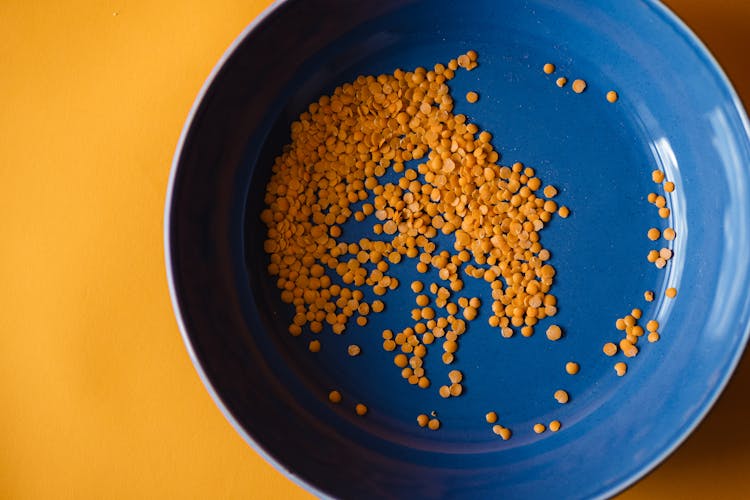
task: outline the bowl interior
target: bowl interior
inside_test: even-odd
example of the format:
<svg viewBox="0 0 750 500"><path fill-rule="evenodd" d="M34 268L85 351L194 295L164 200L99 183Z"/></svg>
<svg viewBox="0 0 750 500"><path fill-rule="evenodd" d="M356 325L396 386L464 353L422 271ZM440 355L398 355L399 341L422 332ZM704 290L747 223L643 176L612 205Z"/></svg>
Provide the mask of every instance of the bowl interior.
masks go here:
<svg viewBox="0 0 750 500"><path fill-rule="evenodd" d="M206 383L239 431L282 469L317 492L337 496L475 497L482 495L529 498L549 495L585 497L612 494L647 472L686 437L717 397L745 345L750 301L742 289L748 278L748 135L743 111L730 87L705 51L673 16L655 2L575 1L381 2L376 6L310 0L286 2L271 12L231 51L203 96L182 143L170 199L168 257L178 313L189 348ZM561 192L556 200L572 209L569 219L555 218L540 234L558 272L553 292L559 298L559 315L541 321L534 336L505 338L487 324L491 304L489 284L466 276L463 296L486 297L478 318L470 324L452 366L443 365L437 344L424 360L432 385L427 391L407 384L382 345L381 331L413 326L414 294L407 285L413 280L441 283L435 271L419 275L411 258L394 267L403 286L382 298L387 307L363 328L351 323L343 336L325 331L293 337L286 333L294 308L282 303L262 246L267 231L259 217L272 162L289 140L289 125L310 102L357 77L444 63L471 48L479 53L479 68L459 71L449 84L457 112L490 133L503 165L521 161ZM601 345L621 338L613 323L636 307L661 324L659 343L640 343L641 353L634 359L604 357ZM454 367L464 372L464 395L442 400L436 393ZM372 216L363 223L347 222L341 241L374 238ZM670 246L676 255L662 271L645 261L649 249ZM483 418L492 409L514 433L509 442L498 439ZM673 215L662 220L645 197L652 191L666 196ZM586 79L589 88L580 95L554 84L558 76ZM443 426L437 433L416 426L416 415L436 411ZM676 229L675 242L651 242L645 236L649 227ZM678 187L671 195L651 181L651 171L658 168ZM565 328L563 340L551 343L542 332L553 322ZM534 434L533 424L562 421L561 432ZM560 406L552 396L558 388L569 391L571 402ZM345 396L341 405L330 405L326 396L334 388ZM565 373L565 362L578 361L582 370L574 377ZM366 418L356 416L352 406L360 401L370 407ZM306 346L313 337L321 341L322 351L312 355ZM628 375L618 378L612 366L626 360ZM349 343L362 347L358 358L345 354ZM470 89L481 94L475 105L463 98ZM610 105L604 95L616 89L621 100ZM546 61L558 66L553 76L541 72ZM679 289L675 300L664 297L667 286ZM643 291L654 290L657 300L645 302ZM437 247L451 249L451 240L442 236ZM366 286L365 298L376 298Z"/></svg>

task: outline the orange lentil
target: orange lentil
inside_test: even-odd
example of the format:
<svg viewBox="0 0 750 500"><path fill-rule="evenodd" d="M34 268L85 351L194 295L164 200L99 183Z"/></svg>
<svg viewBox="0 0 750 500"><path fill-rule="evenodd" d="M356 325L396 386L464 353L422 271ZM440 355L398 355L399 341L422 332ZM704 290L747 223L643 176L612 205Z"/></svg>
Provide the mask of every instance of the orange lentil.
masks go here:
<svg viewBox="0 0 750 500"><path fill-rule="evenodd" d="M575 375L579 372L580 368L579 364L571 361L572 362L567 362L565 368L567 373L571 375Z"/></svg>
<svg viewBox="0 0 750 500"><path fill-rule="evenodd" d="M335 403L340 403L342 401L342 397L339 391L335 390L331 390L333 391L329 392L328 398L330 402Z"/></svg>
<svg viewBox="0 0 750 500"><path fill-rule="evenodd" d="M618 99L619 97L616 91L610 91L606 93L606 97L607 101L611 103L615 103Z"/></svg>
<svg viewBox="0 0 750 500"><path fill-rule="evenodd" d="M626 363L622 362L619 362L614 365L614 368L618 376L621 377L625 375L627 371L627 367Z"/></svg>
<svg viewBox="0 0 750 500"><path fill-rule="evenodd" d="M552 74L555 70L556 69L554 64L549 63L545 63L543 67L543 70L545 74Z"/></svg>
<svg viewBox="0 0 750 500"><path fill-rule="evenodd" d="M573 81L572 87L574 92L579 94L584 92L587 86L587 84L584 80L580 79L577 79Z"/></svg>
<svg viewBox="0 0 750 500"><path fill-rule="evenodd" d="M557 325L552 324L546 331L546 335L548 339L554 341L559 340L562 336L562 332L561 328Z"/></svg>
<svg viewBox="0 0 750 500"><path fill-rule="evenodd" d="M666 289L665 294L668 298L672 298L676 297L677 293L677 292L676 288L672 287Z"/></svg>
<svg viewBox="0 0 750 500"><path fill-rule="evenodd" d="M554 394L554 398L556 399L558 403L562 404L566 404L569 400L569 396L567 392L563 390L557 390Z"/></svg>
<svg viewBox="0 0 750 500"><path fill-rule="evenodd" d="M611 356L610 357L615 355L617 351L617 346L613 343L610 342L603 345L603 351L607 356Z"/></svg>
<svg viewBox="0 0 750 500"><path fill-rule="evenodd" d="M362 416L364 416L368 411L368 409L366 405L359 403L355 406L355 411L357 415Z"/></svg>

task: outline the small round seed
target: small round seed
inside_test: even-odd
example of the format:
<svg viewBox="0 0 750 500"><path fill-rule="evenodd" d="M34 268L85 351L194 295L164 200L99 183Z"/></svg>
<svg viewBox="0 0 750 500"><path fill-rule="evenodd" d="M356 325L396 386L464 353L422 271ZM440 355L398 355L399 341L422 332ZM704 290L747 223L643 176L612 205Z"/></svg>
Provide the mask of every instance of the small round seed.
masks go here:
<svg viewBox="0 0 750 500"><path fill-rule="evenodd" d="M364 416L368 411L368 409L366 405L359 403L355 406L355 411L357 415L362 416Z"/></svg>
<svg viewBox="0 0 750 500"><path fill-rule="evenodd" d="M463 379L463 375L461 371L457 370L453 370L449 372L448 377L453 384L457 384L461 382Z"/></svg>
<svg viewBox="0 0 750 500"><path fill-rule="evenodd" d="M652 228L647 232L647 236L651 241L655 241L659 239L661 235L660 231L656 228Z"/></svg>
<svg viewBox="0 0 750 500"><path fill-rule="evenodd" d="M498 417L496 413L497 412L491 411L486 414L485 418L488 423L493 424L497 422L498 418Z"/></svg>
<svg viewBox="0 0 750 500"><path fill-rule="evenodd" d="M653 291L649 290L648 290L644 292L644 298L647 302L651 302L653 301L655 296Z"/></svg>
<svg viewBox="0 0 750 500"><path fill-rule="evenodd" d="M574 92L579 94L584 92L587 86L587 84L584 80L580 79L577 79L573 81L572 87Z"/></svg>
<svg viewBox="0 0 750 500"><path fill-rule="evenodd" d="M562 336L562 332L561 328L557 325L552 324L546 331L546 335L549 340L555 341L559 340Z"/></svg>
<svg viewBox="0 0 750 500"><path fill-rule="evenodd" d="M549 429L551 432L555 432L559 431L561 427L561 423L556 420L554 420L549 423Z"/></svg>
<svg viewBox="0 0 750 500"><path fill-rule="evenodd" d="M544 432L545 432L546 428L543 424L539 423L538 423L533 426L533 430L536 434L540 434Z"/></svg>
<svg viewBox="0 0 750 500"><path fill-rule="evenodd" d="M554 398L556 399L558 403L562 404L566 404L569 400L569 396L567 392L563 390L557 390L554 394Z"/></svg>
<svg viewBox="0 0 750 500"><path fill-rule="evenodd" d="M672 298L676 297L677 293L677 292L676 288L672 287L666 289L665 294L668 298Z"/></svg>
<svg viewBox="0 0 750 500"><path fill-rule="evenodd" d="M567 84L568 80L566 77L561 77L556 80L556 85L561 88L562 88Z"/></svg>
<svg viewBox="0 0 750 500"><path fill-rule="evenodd" d="M550 63L546 63L543 67L543 70L545 74L550 74L554 72L556 68L555 69L555 65Z"/></svg>
<svg viewBox="0 0 750 500"><path fill-rule="evenodd" d="M619 377L621 377L625 375L627 371L627 367L626 363L622 362L619 362L614 365L614 369Z"/></svg>
<svg viewBox="0 0 750 500"><path fill-rule="evenodd" d="M611 103L615 103L618 99L619 97L616 91L610 91L606 93L606 97L607 101Z"/></svg>
<svg viewBox="0 0 750 500"><path fill-rule="evenodd" d="M333 390L329 393L328 397L330 402L333 403L339 403L342 401L342 397L339 391L335 390Z"/></svg>
<svg viewBox="0 0 750 500"><path fill-rule="evenodd" d="M427 426L429 419L428 415L424 414L421 414L417 416L417 422L420 427L424 427Z"/></svg>
<svg viewBox="0 0 750 500"><path fill-rule="evenodd" d="M437 418L433 418L429 420L427 425L430 430L438 430L440 427L440 422Z"/></svg>
<svg viewBox="0 0 750 500"><path fill-rule="evenodd" d="M669 241L671 241L675 239L676 235L676 233L674 229L670 227L671 228L666 228L663 233L664 238Z"/></svg>
<svg viewBox="0 0 750 500"><path fill-rule="evenodd" d="M603 345L603 351L607 356L611 356L610 357L615 355L617 351L617 346L613 343L610 342Z"/></svg>
<svg viewBox="0 0 750 500"><path fill-rule="evenodd" d="M358 356L361 352L361 350L359 346L354 344L348 346L347 351L349 355L350 356L355 357L353 356Z"/></svg>
<svg viewBox="0 0 750 500"><path fill-rule="evenodd" d="M571 375L574 375L578 373L580 369L579 364L571 361L572 362L567 362L565 366L566 372Z"/></svg>
<svg viewBox="0 0 750 500"><path fill-rule="evenodd" d="M447 398L451 396L450 389L451 388L446 385L444 385L439 388L439 395L444 398Z"/></svg>
<svg viewBox="0 0 750 500"><path fill-rule="evenodd" d="M310 340L308 347L309 351L315 353L319 352L321 348L321 344L320 341L316 340L312 340L311 342Z"/></svg>
<svg viewBox="0 0 750 500"><path fill-rule="evenodd" d="M474 91L471 91L466 94L466 100L470 103L476 103L479 98L479 97L478 93Z"/></svg>

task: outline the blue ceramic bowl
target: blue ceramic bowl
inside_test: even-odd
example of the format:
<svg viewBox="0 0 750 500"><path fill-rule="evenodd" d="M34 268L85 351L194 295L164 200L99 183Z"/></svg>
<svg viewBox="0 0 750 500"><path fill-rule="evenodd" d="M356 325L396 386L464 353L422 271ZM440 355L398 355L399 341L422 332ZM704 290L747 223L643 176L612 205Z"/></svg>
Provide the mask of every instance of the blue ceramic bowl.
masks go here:
<svg viewBox="0 0 750 500"><path fill-rule="evenodd" d="M293 0L277 3L246 30L224 56L202 90L186 124L174 162L166 210L167 267L175 311L195 367L222 411L246 440L298 484L319 495L337 497L568 498L609 496L635 482L673 451L700 422L725 385L743 351L748 335L750 254L750 147L747 118L729 83L705 48L676 17L656 1L582 0L473 1L381 0L377 2ZM464 371L466 391L460 398L442 399L435 393L448 370L433 354L427 358L433 389L425 391L405 383L380 343L382 329L407 327L413 295L406 285L386 297L386 314L372 315L369 326L349 328L344 336L321 332L323 348L316 356L306 350L311 332L295 338L286 333L292 310L281 302L262 247L266 229L258 219L272 161L289 139L289 125L308 103L357 76L443 63L471 48L479 52L479 68L460 72L450 84L458 112L492 133L504 165L522 160L560 190L559 200L573 209L570 219L555 219L541 234L557 269L558 322L567 334L554 344L542 335L505 339L486 325L487 305L464 337L454 367ZM625 376L618 378L601 345L619 338L613 322L636 306L661 323L659 343L642 343ZM675 227L674 258L663 271L646 262L647 251L660 246L645 237L648 227ZM661 168L678 189L667 197L672 216L661 220L645 195L662 189L649 179L654 168ZM510 441L500 441L483 418L492 409L514 433ZM588 90L580 96L553 83L558 75L587 80ZM415 416L435 410L443 424L438 433L417 427ZM558 433L534 434L532 424L557 419L564 425ZM561 387L570 393L572 402L560 406L551 395ZM397 267L404 284L416 276L411 263ZM332 406L326 398L331 388L342 391L344 403ZM469 281L468 294L489 295L484 283ZM571 359L581 364L580 374L569 377L563 367ZM371 409L364 418L355 416L352 405L361 401ZM463 97L468 89L480 92L480 102L470 106ZM540 70L546 61L557 64L557 73L547 76ZM364 233L360 225L343 228L353 240ZM347 357L346 346L360 344L362 356ZM616 88L621 100L610 105L603 95ZM642 297L645 289L655 290L657 299L649 304ZM680 290L675 300L663 298L669 285Z"/></svg>

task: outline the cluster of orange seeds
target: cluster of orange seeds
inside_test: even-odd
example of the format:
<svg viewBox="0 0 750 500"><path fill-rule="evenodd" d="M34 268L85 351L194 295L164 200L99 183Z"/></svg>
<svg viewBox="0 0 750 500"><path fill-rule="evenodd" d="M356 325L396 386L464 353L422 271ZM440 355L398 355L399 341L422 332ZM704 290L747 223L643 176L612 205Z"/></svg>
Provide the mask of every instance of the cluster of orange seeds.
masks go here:
<svg viewBox="0 0 750 500"><path fill-rule="evenodd" d="M289 333L299 336L306 325L312 333L319 333L327 323L335 334L343 334L352 317L360 327L368 323L368 314L385 310L382 302L366 303L361 287L368 287L379 297L400 285L390 267L412 258L419 272L425 273L434 267L446 285L438 290L460 291L464 286L459 274L463 265L469 275L486 280L491 285L493 301L490 323L508 337L515 326L528 336L539 319L556 314L556 298L549 294L556 271L547 261L551 255L540 243L539 232L558 210L557 202L541 196L542 183L532 168L516 163L510 167L498 165L500 157L491 144L492 135L453 111L454 104L447 83L459 68L472 69L477 65L477 53L470 51L445 65L359 78L336 88L331 96L322 96L291 125L291 142L275 160L265 196L266 209L260 215L268 230L263 249L270 255L269 273L275 277L283 301L296 307ZM434 310L424 305L412 315L426 327L422 338L414 342L418 330L384 339L384 348L391 351L398 347L418 358L428 329L460 335L477 313L475 306L463 307L438 294L449 315L436 319ZM346 242L344 225L352 218L363 223L374 217L372 228L378 239L362 238L355 242ZM454 252L436 252L435 238L440 234L452 236ZM445 340L444 362L455 352L455 340ZM380 182L387 171L398 174L397 182ZM420 162L414 168L406 168L410 159ZM410 382L420 366L411 366ZM461 306L463 319L454 317Z"/></svg>
<svg viewBox="0 0 750 500"><path fill-rule="evenodd" d="M494 411L490 411L485 415L485 419L488 424L492 425L492 429L493 433L499 436L504 440L508 440L512 435L512 431L508 428L498 424L498 414Z"/></svg>

